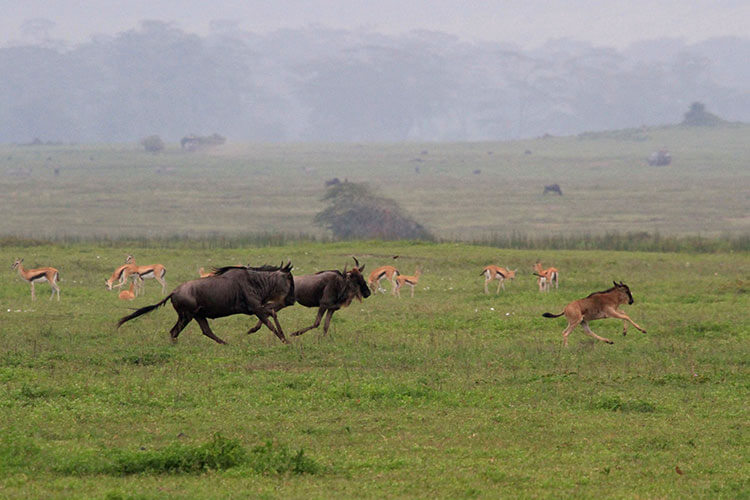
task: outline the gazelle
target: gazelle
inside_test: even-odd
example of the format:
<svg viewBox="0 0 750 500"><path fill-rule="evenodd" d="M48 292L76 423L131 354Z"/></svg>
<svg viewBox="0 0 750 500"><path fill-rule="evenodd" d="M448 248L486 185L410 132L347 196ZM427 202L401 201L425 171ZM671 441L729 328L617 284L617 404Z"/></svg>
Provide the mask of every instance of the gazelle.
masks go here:
<svg viewBox="0 0 750 500"><path fill-rule="evenodd" d="M553 281L556 289L559 287L559 270L553 267L545 269L542 266L541 262L536 262L534 266L534 274L538 277L537 281L540 292L549 291L549 290Z"/></svg>
<svg viewBox="0 0 750 500"><path fill-rule="evenodd" d="M200 267L199 270L199 274L201 278L203 278L213 276L215 275L215 271L205 271L203 267Z"/></svg>
<svg viewBox="0 0 750 500"><path fill-rule="evenodd" d="M57 293L57 300L60 301L60 289L57 283L59 276L59 272L57 269L50 267L45 267L25 270L22 264L23 258L16 259L11 267L12 270L18 270L19 275L26 281L30 283L32 300L35 300L35 283L45 282L49 282L52 289L50 300L54 297L55 293Z"/></svg>
<svg viewBox="0 0 750 500"><path fill-rule="evenodd" d="M166 270L164 266L160 264L156 264L143 266L138 266L133 256L129 254L126 259L126 264L131 264L135 267L140 279L142 280L154 278L162 285L162 294L166 294L166 283L164 279L166 272Z"/></svg>
<svg viewBox="0 0 750 500"><path fill-rule="evenodd" d="M385 265L377 268L370 273L368 280L368 284L373 291L377 290L384 294L386 290L381 287L381 280L386 279L392 283L392 294L396 295L396 290L397 286L396 279L400 274L398 270L393 266L389 265Z"/></svg>
<svg viewBox="0 0 750 500"><path fill-rule="evenodd" d="M414 275L410 276L404 275L400 275L396 277L396 281L395 294L400 298L400 288L405 284L411 286L411 297L415 296L414 295L414 286L418 283L421 272L420 268L417 267Z"/></svg>
<svg viewBox="0 0 750 500"><path fill-rule="evenodd" d="M122 300L132 300L136 297L135 291L136 293L135 287L136 279L138 279L135 275L131 283L129 289L121 291L118 295L118 298Z"/></svg>
<svg viewBox="0 0 750 500"><path fill-rule="evenodd" d="M484 289L485 294L489 294L488 287L488 283L494 279L499 281L496 293L497 295L501 287L505 290L504 282L506 279L510 280L514 280L517 269L511 271L509 269L502 267L493 265L489 265L485 267L480 275L485 276Z"/></svg>
<svg viewBox="0 0 750 500"><path fill-rule="evenodd" d="M118 288L124 286L130 276L136 275L137 278L137 266L130 264L125 264L115 269L110 277L105 282L107 289L111 291L114 286Z"/></svg>
<svg viewBox="0 0 750 500"><path fill-rule="evenodd" d="M604 291L592 293L587 297L568 303L560 314L544 313L543 317L554 318L564 315L569 323L563 332L563 345L568 346L568 336L579 323L587 334L599 340L613 345L612 340L596 335L589 327L587 322L599 319L614 318L623 319L623 336L627 331L627 321L641 332L646 333L646 331L634 322L623 312L617 309L622 304L633 304L634 300L628 286L621 281L620 283L614 282L614 287Z"/></svg>

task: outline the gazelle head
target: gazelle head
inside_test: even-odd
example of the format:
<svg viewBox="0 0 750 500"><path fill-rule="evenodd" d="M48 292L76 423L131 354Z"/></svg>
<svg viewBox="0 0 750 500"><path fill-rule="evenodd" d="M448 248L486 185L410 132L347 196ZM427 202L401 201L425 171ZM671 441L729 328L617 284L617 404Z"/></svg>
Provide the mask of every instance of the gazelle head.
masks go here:
<svg viewBox="0 0 750 500"><path fill-rule="evenodd" d="M12 270L16 270L21 264L23 262L23 258L16 258L14 262L11 267Z"/></svg>
<svg viewBox="0 0 750 500"><path fill-rule="evenodd" d="M127 264L131 264L135 262L135 260L133 256L131 255L127 255L125 262Z"/></svg>
<svg viewBox="0 0 750 500"><path fill-rule="evenodd" d="M515 279L517 269L513 269L515 270L508 270L508 272L505 278L510 280L514 280L514 277Z"/></svg>

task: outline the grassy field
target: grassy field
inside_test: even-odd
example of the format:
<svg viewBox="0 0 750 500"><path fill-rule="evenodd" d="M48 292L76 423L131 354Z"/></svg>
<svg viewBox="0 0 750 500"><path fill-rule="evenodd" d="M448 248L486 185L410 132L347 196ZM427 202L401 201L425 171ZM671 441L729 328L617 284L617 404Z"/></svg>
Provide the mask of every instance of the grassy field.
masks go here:
<svg viewBox="0 0 750 500"><path fill-rule="evenodd" d="M750 254L744 253L689 254L583 251L504 250L460 244L298 243L279 247L210 249L185 242L164 249L86 245L0 246L2 263L23 255L28 266L55 264L61 271L62 302L47 302L48 288L39 285L37 302L31 303L28 285L8 269L0 273L1 379L0 494L3 498L518 498L750 498L748 413L750 341ZM420 264L424 272L414 299L377 295L336 314L329 337L312 330L286 347L265 329L249 337L243 333L254 319L239 316L213 321L214 331L231 345L217 346L192 323L172 346L167 333L176 317L169 305L114 330L114 322L131 308L159 301L158 285L148 281L146 296L124 305L102 283L127 253L133 253L141 264L158 260L167 266L169 287L196 276L200 265L292 261L298 275L350 263L354 254L371 269L398 253L398 266L407 274ZM632 331L622 338L619 320L593 322L593 330L616 341L606 346L575 330L568 349L560 347L564 320L541 318L544 311L559 312L566 302L608 287L615 278L630 284L636 303L624 308L649 334ZM518 278L499 295L483 295L480 271L489 262L520 269ZM560 291L540 295L529 271L536 258L561 269ZM312 322L315 312L297 306L281 311L280 321L288 332ZM110 183L115 199L133 191L126 184L154 175L151 165ZM133 204L164 206L165 200L133 198ZM194 186L195 192L210 198L212 185ZM95 202L82 185L80 205ZM198 166L190 166L186 178L198 178ZM572 197L538 203L567 203ZM82 179L84 171L62 176ZM333 167L319 177L341 173Z"/></svg>
<svg viewBox="0 0 750 500"><path fill-rule="evenodd" d="M750 125L715 128L664 128L501 143L429 144L230 144L206 153L181 152L176 145L159 155L146 154L136 146L0 146L0 212L0 234L50 238L77 236L90 238L223 235L234 236L255 233L325 235L322 229L312 224L313 215L323 208L324 181L333 177L367 183L397 202L441 239L473 240L514 233L537 235L574 235L637 231L670 235L746 235L750 233L747 190L750 185ZM675 159L670 167L648 167L644 158L661 147L668 147ZM565 196L542 195L544 184L559 183Z"/></svg>

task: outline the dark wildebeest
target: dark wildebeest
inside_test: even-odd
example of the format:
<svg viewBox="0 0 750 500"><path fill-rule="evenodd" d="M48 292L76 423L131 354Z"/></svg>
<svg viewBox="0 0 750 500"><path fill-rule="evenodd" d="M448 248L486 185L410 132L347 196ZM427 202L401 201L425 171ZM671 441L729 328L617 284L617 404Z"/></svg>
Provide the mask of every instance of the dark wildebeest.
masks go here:
<svg viewBox="0 0 750 500"><path fill-rule="evenodd" d="M342 308L349 306L354 298L361 300L370 296L371 292L362 274L365 266L361 266L355 257L356 266L347 272L346 266L343 271L333 270L320 271L314 275L294 276L294 288L295 298L298 303L306 307L318 307L318 312L313 325L294 332L291 336L298 336L312 329L319 327L323 314L327 313L324 324L324 335L328 332L333 313ZM261 328L261 322L259 322L247 333L252 333Z"/></svg>
<svg viewBox="0 0 750 500"><path fill-rule="evenodd" d="M120 319L117 324L118 328L126 322L160 307L169 299L178 315L177 322L170 331L171 339L175 342L179 334L192 319L196 320L204 334L220 344L226 344L211 331L207 320L237 314L254 315L285 343L288 343L276 316L277 310L295 303L294 295L295 289L291 263L284 266L263 266L258 268L239 266L230 266L214 269L214 275L186 282L180 285L159 303L141 308L131 314ZM274 319L275 327L268 321L269 316Z"/></svg>
<svg viewBox="0 0 750 500"><path fill-rule="evenodd" d="M560 314L543 313L543 317L554 318L564 315L568 321L568 325L563 332L563 343L567 347L567 337L579 323L586 333L599 340L612 344L611 340L596 335L588 326L588 321L609 318L623 319L623 336L627 333L627 321L642 332L647 332L634 322L623 312L618 310L618 306L625 303L633 304L634 300L628 286L623 283L614 282L614 287L604 291L593 293L586 297L569 303Z"/></svg>
<svg viewBox="0 0 750 500"><path fill-rule="evenodd" d="M562 192L560 187L559 185L555 183L556 184L548 185L544 186L544 189L543 194L547 194L548 192L552 193L556 193L561 196L562 196Z"/></svg>

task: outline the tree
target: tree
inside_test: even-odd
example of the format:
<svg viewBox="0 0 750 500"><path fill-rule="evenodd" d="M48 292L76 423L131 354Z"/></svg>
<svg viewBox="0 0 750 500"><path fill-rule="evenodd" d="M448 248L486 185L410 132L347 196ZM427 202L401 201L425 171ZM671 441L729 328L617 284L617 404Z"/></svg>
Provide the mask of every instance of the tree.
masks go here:
<svg viewBox="0 0 750 500"><path fill-rule="evenodd" d="M706 110L704 104L700 102L693 102L688 112L685 113L682 125L693 126L715 126L725 122L724 120Z"/></svg>
<svg viewBox="0 0 750 500"><path fill-rule="evenodd" d="M315 223L332 231L335 237L345 239L359 238L432 240L433 236L420 224L404 213L394 200L377 196L364 184L344 182L328 187L322 201L329 201L329 206L315 216Z"/></svg>

